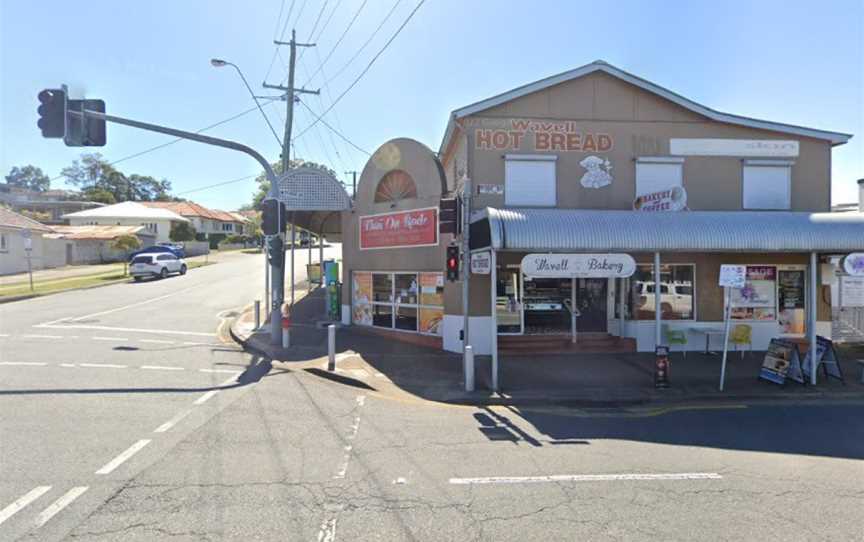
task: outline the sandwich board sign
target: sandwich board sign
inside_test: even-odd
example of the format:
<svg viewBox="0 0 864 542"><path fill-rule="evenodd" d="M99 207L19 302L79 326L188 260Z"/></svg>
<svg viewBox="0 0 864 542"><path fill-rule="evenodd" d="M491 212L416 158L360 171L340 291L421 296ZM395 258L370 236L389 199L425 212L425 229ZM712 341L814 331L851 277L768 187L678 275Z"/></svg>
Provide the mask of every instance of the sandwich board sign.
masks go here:
<svg viewBox="0 0 864 542"><path fill-rule="evenodd" d="M801 364L800 353L796 344L790 341L779 339L771 339L760 370L759 378L784 386L787 378L794 380L802 384L806 384Z"/></svg>
<svg viewBox="0 0 864 542"><path fill-rule="evenodd" d="M842 381L843 383L844 379L839 364L839 357L831 340L817 334L816 361L815 370L817 370L821 364L827 377L832 377ZM812 363L809 349L803 361L802 371L806 379L810 379Z"/></svg>

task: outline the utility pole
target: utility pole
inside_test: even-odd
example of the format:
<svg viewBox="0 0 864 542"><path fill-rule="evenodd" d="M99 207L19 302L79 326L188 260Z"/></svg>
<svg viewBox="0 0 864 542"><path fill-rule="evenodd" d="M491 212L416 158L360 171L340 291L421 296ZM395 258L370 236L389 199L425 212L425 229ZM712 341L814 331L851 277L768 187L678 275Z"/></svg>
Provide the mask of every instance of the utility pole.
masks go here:
<svg viewBox="0 0 864 542"><path fill-rule="evenodd" d="M286 120L283 140L282 161L282 175L287 174L290 168L290 156L291 138L293 123L293 111L295 100L295 94L299 93L314 94L319 94L318 90L313 91L304 89L295 89L294 84L294 77L297 47L311 47L316 44L296 43L296 31L292 29L292 36L290 42L273 41L277 46L290 45L290 51L288 73L288 86L263 84L263 88L285 91L286 105ZM291 228L290 287L291 291L290 306L292 310L295 299L294 276L294 253L295 235L294 216L292 211L290 215ZM284 265L280 268L274 268L273 279L273 294L275 307L277 287L280 293L279 300L281 304L284 290ZM271 324L271 332L274 338L279 330L279 324ZM270 191L278 198L280 188L273 186ZM284 238L284 231L280 235Z"/></svg>
<svg viewBox="0 0 864 542"><path fill-rule="evenodd" d="M356 185L357 171L346 171L345 174L351 174L352 176L352 199L356 199Z"/></svg>

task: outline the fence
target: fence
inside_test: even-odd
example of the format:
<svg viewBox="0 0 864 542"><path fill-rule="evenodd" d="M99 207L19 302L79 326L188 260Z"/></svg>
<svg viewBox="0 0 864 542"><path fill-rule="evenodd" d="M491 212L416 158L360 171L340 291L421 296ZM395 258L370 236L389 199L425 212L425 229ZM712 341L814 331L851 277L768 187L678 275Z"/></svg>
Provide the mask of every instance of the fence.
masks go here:
<svg viewBox="0 0 864 542"><path fill-rule="evenodd" d="M201 255L210 253L209 243L206 241L187 241L182 244L184 244L184 250L185 256L189 257Z"/></svg>
<svg viewBox="0 0 864 542"><path fill-rule="evenodd" d="M838 342L864 342L864 307L854 307L836 308L832 308L832 338Z"/></svg>

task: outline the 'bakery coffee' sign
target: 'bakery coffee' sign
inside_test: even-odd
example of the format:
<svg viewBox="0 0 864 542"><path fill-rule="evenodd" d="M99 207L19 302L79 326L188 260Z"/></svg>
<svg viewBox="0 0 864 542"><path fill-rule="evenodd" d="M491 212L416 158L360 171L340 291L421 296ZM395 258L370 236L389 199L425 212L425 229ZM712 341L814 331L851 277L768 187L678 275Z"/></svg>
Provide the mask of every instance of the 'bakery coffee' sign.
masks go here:
<svg viewBox="0 0 864 542"><path fill-rule="evenodd" d="M359 217L359 233L360 249L379 249L403 247L433 246L438 244L438 225L437 208L426 208L406 211L365 216Z"/></svg>
<svg viewBox="0 0 864 542"><path fill-rule="evenodd" d="M474 132L475 147L480 150L521 150L579 152L601 153L611 151L615 142L610 134L581 131L576 121L568 120L491 119L475 119L477 125ZM528 142L527 148L522 146Z"/></svg>

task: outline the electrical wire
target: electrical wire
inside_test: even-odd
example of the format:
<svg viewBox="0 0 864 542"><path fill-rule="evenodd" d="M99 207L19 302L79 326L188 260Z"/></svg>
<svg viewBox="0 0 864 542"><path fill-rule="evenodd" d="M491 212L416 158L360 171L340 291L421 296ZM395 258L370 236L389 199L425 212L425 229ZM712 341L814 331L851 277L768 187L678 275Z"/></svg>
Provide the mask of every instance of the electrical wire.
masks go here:
<svg viewBox="0 0 864 542"><path fill-rule="evenodd" d="M300 131L296 137L300 137L314 125L322 120L322 117L335 107L354 86L359 82L381 55L389 46L401 32L425 2L425 0L420 0L415 7L395 32L378 52L373 57L367 65L355 79L319 117L311 124Z"/></svg>
<svg viewBox="0 0 864 542"><path fill-rule="evenodd" d="M174 195L178 196L187 194L206 190L217 187L239 182L257 177L260 173L256 173L242 177L209 185L204 186L189 190L175 193Z"/></svg>
<svg viewBox="0 0 864 542"><path fill-rule="evenodd" d="M403 0L397 0L381 22L366 41L364 43L346 63L329 78L325 78L325 85L339 77L344 72L372 41Z"/></svg>
<svg viewBox="0 0 864 542"><path fill-rule="evenodd" d="M356 144L335 128L326 122L322 117L317 114L302 100L298 100L300 104L304 106L315 118L315 122L321 122L326 127L343 140L354 148L370 157L371 153ZM303 133L296 135L295 139L300 137Z"/></svg>
<svg viewBox="0 0 864 542"><path fill-rule="evenodd" d="M340 37L320 64L319 69L314 72L305 85L308 85L315 76L320 72L324 65L328 61L344 39L358 18L368 1L369 0L364 0L361 4Z"/></svg>

